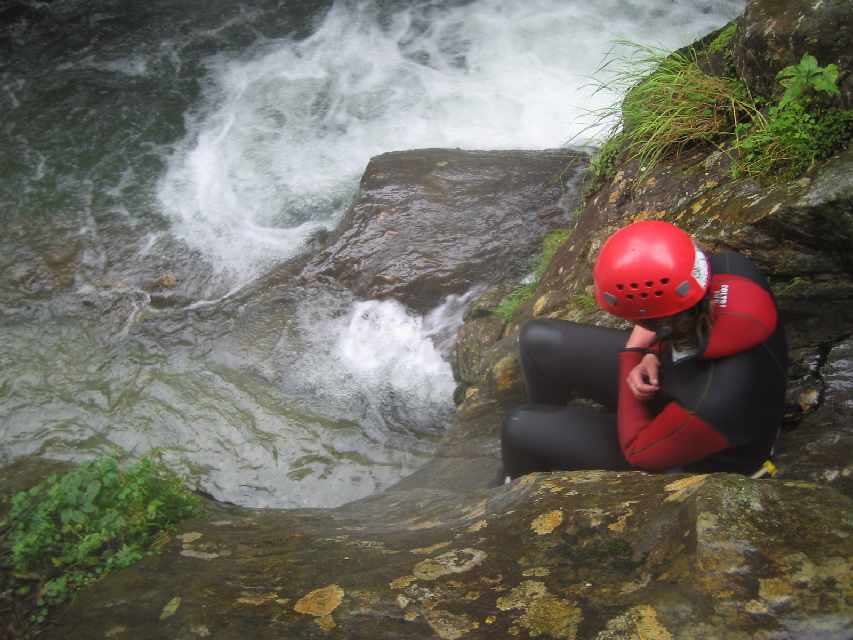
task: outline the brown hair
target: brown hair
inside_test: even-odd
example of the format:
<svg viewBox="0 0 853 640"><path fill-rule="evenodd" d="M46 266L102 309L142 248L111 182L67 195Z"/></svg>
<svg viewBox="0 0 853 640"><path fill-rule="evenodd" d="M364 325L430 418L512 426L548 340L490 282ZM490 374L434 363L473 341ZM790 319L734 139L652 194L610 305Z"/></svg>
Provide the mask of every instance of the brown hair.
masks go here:
<svg viewBox="0 0 853 640"><path fill-rule="evenodd" d="M693 351L702 347L707 341L713 321L713 313L710 296L706 296L698 303L692 307L675 315L641 321L637 323L648 329L656 332L661 338L669 340L676 351Z"/></svg>

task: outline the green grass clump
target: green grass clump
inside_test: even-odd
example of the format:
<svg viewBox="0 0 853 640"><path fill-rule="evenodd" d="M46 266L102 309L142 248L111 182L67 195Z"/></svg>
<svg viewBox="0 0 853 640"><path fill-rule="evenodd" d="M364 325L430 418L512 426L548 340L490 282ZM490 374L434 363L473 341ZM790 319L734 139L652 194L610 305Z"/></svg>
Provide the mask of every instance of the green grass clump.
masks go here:
<svg viewBox="0 0 853 640"><path fill-rule="evenodd" d="M766 180L792 178L846 145L853 134L853 111L837 109L831 99L840 93L837 86L838 68L832 64L821 67L813 56L806 54L798 64L783 69L777 77L785 92L778 102L772 103L750 94L744 83L735 78L712 76L701 70L695 51L669 53L661 49L621 41L632 52L626 56L607 60L598 72L610 71L612 80L597 82L599 90L608 89L624 95L622 101L593 113L597 124L612 122L608 139L592 161L591 172L594 186L612 175L615 158L622 153L627 160L638 160L640 180L663 159L676 156L691 145L708 144L723 150L732 158L732 176L746 175ZM708 48L725 47L735 33L733 24L721 33Z"/></svg>
<svg viewBox="0 0 853 640"><path fill-rule="evenodd" d="M36 595L37 621L44 618L48 607L66 601L77 590L111 571L127 567L152 551L163 532L173 529L177 522L199 512L200 499L187 490L180 479L161 465L147 458L125 470L120 470L116 458L104 457L81 465L64 474L51 476L34 487L13 497L9 514L1 524L4 561L10 561L16 572L37 578L41 586Z"/></svg>
<svg viewBox="0 0 853 640"><path fill-rule="evenodd" d="M718 142L733 132L735 126L757 110L745 86L737 80L707 75L699 68L696 51L670 53L663 49L624 42L632 51L627 57L611 59L598 71L610 70L612 77L608 82L599 82L599 90L607 88L625 96L620 103L595 112L596 122L615 121L609 137L621 136L626 158L639 160L641 176L651 170L664 158L678 155L688 146L699 143Z"/></svg>
<svg viewBox="0 0 853 640"><path fill-rule="evenodd" d="M491 311L508 323L516 309L532 297L539 283L560 245L567 240L571 233L570 229L558 229L549 233L543 240L543 248L537 259L532 281L518 286Z"/></svg>

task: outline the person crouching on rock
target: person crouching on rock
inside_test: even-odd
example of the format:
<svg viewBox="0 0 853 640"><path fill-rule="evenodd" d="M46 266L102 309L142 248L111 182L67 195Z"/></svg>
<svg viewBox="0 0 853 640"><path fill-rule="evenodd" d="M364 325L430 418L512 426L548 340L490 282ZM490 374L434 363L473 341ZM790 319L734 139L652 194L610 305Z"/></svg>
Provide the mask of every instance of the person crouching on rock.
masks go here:
<svg viewBox="0 0 853 640"><path fill-rule="evenodd" d="M631 332L552 319L535 319L525 324L519 337L522 366L530 403L511 411L502 430L503 475L510 479L534 471L585 469L708 472L734 472L759 476L772 469L771 454L783 418L787 362L786 338L769 285L750 260L731 250L707 256L682 229L663 221L640 221L618 230L604 243L593 271L597 304L609 313L635 323ZM578 398L595 401L600 407L568 402Z"/></svg>

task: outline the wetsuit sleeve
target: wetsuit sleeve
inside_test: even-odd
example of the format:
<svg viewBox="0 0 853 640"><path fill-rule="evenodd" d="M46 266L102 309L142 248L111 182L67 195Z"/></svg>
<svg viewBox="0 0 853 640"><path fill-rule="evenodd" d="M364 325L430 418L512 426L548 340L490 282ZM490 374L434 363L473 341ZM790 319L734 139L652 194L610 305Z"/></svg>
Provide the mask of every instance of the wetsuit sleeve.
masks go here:
<svg viewBox="0 0 853 640"><path fill-rule="evenodd" d="M620 357L620 381L618 407L618 432L620 445L624 456L632 466L649 471L660 471L688 464L731 446L726 438L697 416L688 412L676 402L670 402L658 416L652 417L645 404L634 397L626 381L628 375L641 361L643 354L635 352L621 352Z"/></svg>
<svg viewBox="0 0 853 640"><path fill-rule="evenodd" d="M708 359L716 359L744 351L761 344L771 336L776 328L778 320L776 306L770 293L756 282L744 276L728 274L722 274L713 278L712 287L714 320L707 345L702 357Z"/></svg>

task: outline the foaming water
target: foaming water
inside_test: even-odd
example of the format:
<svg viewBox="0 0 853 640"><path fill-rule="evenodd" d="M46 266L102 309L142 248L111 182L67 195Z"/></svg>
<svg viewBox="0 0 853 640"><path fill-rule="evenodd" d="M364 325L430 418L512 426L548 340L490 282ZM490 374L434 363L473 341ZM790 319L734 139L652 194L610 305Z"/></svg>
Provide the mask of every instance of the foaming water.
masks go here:
<svg viewBox="0 0 853 640"><path fill-rule="evenodd" d="M481 149L557 147L566 142L589 143L599 130L590 128L589 112L611 102L617 97L590 89L590 78L615 40L628 39L668 47L682 46L734 17L744 4L743 0L635 3L624 0L596 2L482 0L464 3L432 2L382 11L372 2L336 2L310 37L259 43L251 57L211 59L207 99L190 120L188 137L178 148L159 187L160 204L175 223L175 231L233 283L250 281L272 263L293 256L313 230L334 225L356 189L357 179L371 156L390 150L429 147L456 147Z"/></svg>

